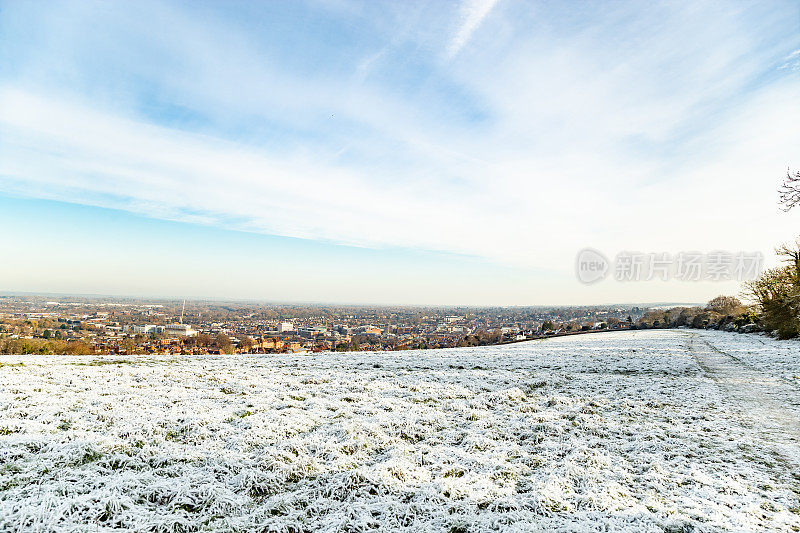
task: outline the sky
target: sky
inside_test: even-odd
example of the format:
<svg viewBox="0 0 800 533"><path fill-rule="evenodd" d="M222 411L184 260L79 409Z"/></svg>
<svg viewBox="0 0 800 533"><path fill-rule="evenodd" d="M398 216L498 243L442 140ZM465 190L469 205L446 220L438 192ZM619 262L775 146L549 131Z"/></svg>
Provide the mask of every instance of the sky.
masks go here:
<svg viewBox="0 0 800 533"><path fill-rule="evenodd" d="M456 305L571 305L628 302L699 302L740 291L736 281L578 282L575 255L588 246L612 258L621 251L677 254L682 251L761 252L772 267L775 246L800 234L800 208L786 214L778 209L776 190L788 167L800 169L800 5L796 2L531 2L491 0L381 2L375 1L303 0L295 2L0 2L0 241L6 258L0 261L0 291L18 291L324 302Z"/></svg>

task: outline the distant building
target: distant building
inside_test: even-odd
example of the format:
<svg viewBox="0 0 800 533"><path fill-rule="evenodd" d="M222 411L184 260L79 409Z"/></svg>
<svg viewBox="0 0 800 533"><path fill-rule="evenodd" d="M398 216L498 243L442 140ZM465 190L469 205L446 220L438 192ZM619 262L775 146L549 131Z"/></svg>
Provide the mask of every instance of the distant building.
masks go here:
<svg viewBox="0 0 800 533"><path fill-rule="evenodd" d="M319 335L323 335L327 333L327 328L324 326L316 326L312 327L306 328L301 328L298 332L301 336L306 337L315 337Z"/></svg>
<svg viewBox="0 0 800 533"><path fill-rule="evenodd" d="M278 326L278 332L287 332L294 331L293 323L289 322L281 322Z"/></svg>
<svg viewBox="0 0 800 533"><path fill-rule="evenodd" d="M369 335L380 336L381 332L380 328L370 325L362 326L355 329L358 334Z"/></svg>
<svg viewBox="0 0 800 533"><path fill-rule="evenodd" d="M199 333L197 331L192 329L191 325L185 324L168 324L165 328L165 332L167 335L192 337L197 335Z"/></svg>
<svg viewBox="0 0 800 533"><path fill-rule="evenodd" d="M281 350L283 347L283 341L278 340L271 338L260 338L254 340L252 345L253 349L276 350Z"/></svg>
<svg viewBox="0 0 800 533"><path fill-rule="evenodd" d="M165 329L164 326L160 326L151 324L145 324L143 325L133 325L132 329L135 334L143 334L147 335L153 333L157 333L164 332Z"/></svg>

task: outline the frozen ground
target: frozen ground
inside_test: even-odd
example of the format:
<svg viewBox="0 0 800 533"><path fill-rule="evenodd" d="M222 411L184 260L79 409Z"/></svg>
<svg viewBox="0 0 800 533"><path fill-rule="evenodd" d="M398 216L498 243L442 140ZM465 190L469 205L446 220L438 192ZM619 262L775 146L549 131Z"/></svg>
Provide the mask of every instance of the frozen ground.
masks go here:
<svg viewBox="0 0 800 533"><path fill-rule="evenodd" d="M179 358L3 357L0 369L0 530L25 531L134 529L160 531L359 531L382 528L433 531L717 531L800 530L800 429L800 343L727 333L684 330L609 333L529 342L501 347L396 353L301 356L234 356Z"/></svg>

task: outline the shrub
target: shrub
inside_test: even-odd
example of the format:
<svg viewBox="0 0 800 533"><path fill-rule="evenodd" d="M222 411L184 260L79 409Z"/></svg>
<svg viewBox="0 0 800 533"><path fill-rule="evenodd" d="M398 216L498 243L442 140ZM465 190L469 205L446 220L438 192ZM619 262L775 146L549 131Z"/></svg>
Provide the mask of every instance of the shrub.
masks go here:
<svg viewBox="0 0 800 533"><path fill-rule="evenodd" d="M800 244L796 244L797 249L785 245L778 249L778 253L787 264L782 267L778 267L767 270L757 279L747 283L745 287L746 294L755 301L761 323L765 331L777 331L778 337L784 339L795 337L800 333Z"/></svg>

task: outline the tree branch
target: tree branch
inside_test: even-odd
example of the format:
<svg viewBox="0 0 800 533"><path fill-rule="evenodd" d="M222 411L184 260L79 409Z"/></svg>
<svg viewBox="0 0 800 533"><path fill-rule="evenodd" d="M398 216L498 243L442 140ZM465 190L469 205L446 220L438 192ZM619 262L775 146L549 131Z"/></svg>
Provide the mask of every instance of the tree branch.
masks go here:
<svg viewBox="0 0 800 533"><path fill-rule="evenodd" d="M788 168L785 180L779 190L779 202L782 206L781 209L787 212L800 203L800 171L797 171L793 176Z"/></svg>

